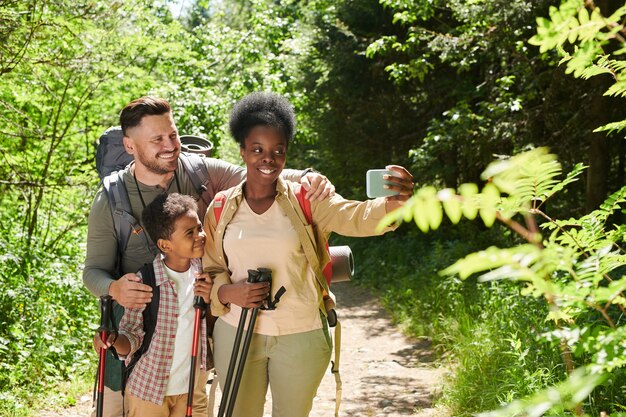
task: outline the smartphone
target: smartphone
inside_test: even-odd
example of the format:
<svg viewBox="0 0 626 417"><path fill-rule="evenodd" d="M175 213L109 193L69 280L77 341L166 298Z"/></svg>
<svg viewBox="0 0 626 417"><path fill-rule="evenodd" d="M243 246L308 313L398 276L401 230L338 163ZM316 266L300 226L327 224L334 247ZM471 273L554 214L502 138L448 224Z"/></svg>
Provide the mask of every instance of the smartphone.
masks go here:
<svg viewBox="0 0 626 417"><path fill-rule="evenodd" d="M372 198L389 196L398 194L398 191L389 190L384 188L384 185L390 183L383 178L384 175L394 175L393 171L385 169L372 169L367 171L366 176L366 191L368 198Z"/></svg>

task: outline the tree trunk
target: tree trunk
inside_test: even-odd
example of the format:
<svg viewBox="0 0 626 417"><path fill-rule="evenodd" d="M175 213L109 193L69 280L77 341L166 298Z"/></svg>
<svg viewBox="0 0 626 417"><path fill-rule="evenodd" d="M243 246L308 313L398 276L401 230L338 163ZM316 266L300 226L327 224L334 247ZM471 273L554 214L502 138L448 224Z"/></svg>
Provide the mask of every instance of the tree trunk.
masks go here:
<svg viewBox="0 0 626 417"><path fill-rule="evenodd" d="M588 158L588 164L586 192L586 212L589 212L599 207L605 199L607 195L607 181L610 165L608 141L605 133L593 133L591 130L589 134L590 144ZM598 127L606 122L601 122L595 117L590 118L599 122Z"/></svg>
<svg viewBox="0 0 626 417"><path fill-rule="evenodd" d="M586 191L586 211L589 212L599 207L608 195L608 182L611 160L607 135L603 132L593 133L594 129L609 122L609 115L611 111L607 98L602 95L611 84L611 79L604 76L591 77L590 84L592 97L587 111L589 125L588 136L589 142L588 165ZM601 12L607 17L615 7L615 1L609 0L595 0L595 6L600 8Z"/></svg>

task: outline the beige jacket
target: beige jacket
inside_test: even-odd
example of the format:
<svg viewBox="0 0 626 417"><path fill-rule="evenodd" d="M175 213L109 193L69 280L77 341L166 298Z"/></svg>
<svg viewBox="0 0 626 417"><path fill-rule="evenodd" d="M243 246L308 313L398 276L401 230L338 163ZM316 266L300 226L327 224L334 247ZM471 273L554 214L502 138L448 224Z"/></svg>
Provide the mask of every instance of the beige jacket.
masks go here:
<svg viewBox="0 0 626 417"><path fill-rule="evenodd" d="M388 226L381 232L377 232L376 228L386 213L384 198L362 201L347 200L338 195L319 201L311 202L313 224L309 225L293 191L301 185L280 179L277 185L276 201L292 223L297 233L306 257L317 279L318 297L320 301L320 310L325 313L323 293L328 291L327 283L322 273L323 266L330 262L328 251L325 249L329 234L333 232L346 236L361 237L378 235L395 229L397 225ZM203 269L215 278L211 294L211 311L214 316L220 316L229 311L229 307L221 303L217 295L220 286L231 283L227 260L223 248L223 238L225 230L244 198L243 191L244 182L222 193L226 196L219 223L217 224L215 213L215 199L209 207L204 220L204 228L208 238L203 259Z"/></svg>

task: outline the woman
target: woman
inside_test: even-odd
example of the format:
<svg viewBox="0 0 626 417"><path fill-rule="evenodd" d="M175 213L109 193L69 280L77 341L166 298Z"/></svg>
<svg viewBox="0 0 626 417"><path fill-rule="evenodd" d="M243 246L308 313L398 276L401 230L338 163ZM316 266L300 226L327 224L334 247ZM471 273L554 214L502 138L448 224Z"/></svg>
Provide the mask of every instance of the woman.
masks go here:
<svg viewBox="0 0 626 417"><path fill-rule="evenodd" d="M295 133L295 116L291 103L274 93L252 93L235 104L230 119L230 132L240 146L240 153L247 170L247 179L241 184L225 192L225 198L214 200L205 217L205 230L210 237L207 241L203 263L205 270L215 278L211 296L211 312L218 317L213 334L215 363L219 382L223 386L242 308L259 307L268 295L270 287L267 283L247 283L248 271L266 267L272 271L272 297L281 286L287 289L274 310L260 310L257 319L233 415L241 417L262 416L268 384L272 394L273 417L291 417L308 416L316 392L330 360L331 344L326 323L323 294L327 288L321 270L329 260L325 246L330 231L349 236L370 236L376 234L376 226L386 213L400 206L412 193L412 177L403 167L391 166L397 176L391 188L399 192L396 196L359 202L346 200L337 195L322 201L311 201L312 225L308 224L295 194L300 185L283 180L279 175L285 165L288 146ZM219 211L219 224L216 218Z"/></svg>

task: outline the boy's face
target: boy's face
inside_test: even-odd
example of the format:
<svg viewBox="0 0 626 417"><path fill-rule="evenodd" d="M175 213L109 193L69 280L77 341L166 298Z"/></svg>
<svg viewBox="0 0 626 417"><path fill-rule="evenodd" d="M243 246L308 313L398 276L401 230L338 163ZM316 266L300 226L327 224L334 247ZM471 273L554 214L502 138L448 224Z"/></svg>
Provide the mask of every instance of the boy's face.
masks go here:
<svg viewBox="0 0 626 417"><path fill-rule="evenodd" d="M201 223L196 213L191 211L175 220L174 230L169 239L163 239L161 248L165 253L166 257L173 261L193 259L202 257L204 253L204 248L206 236Z"/></svg>

